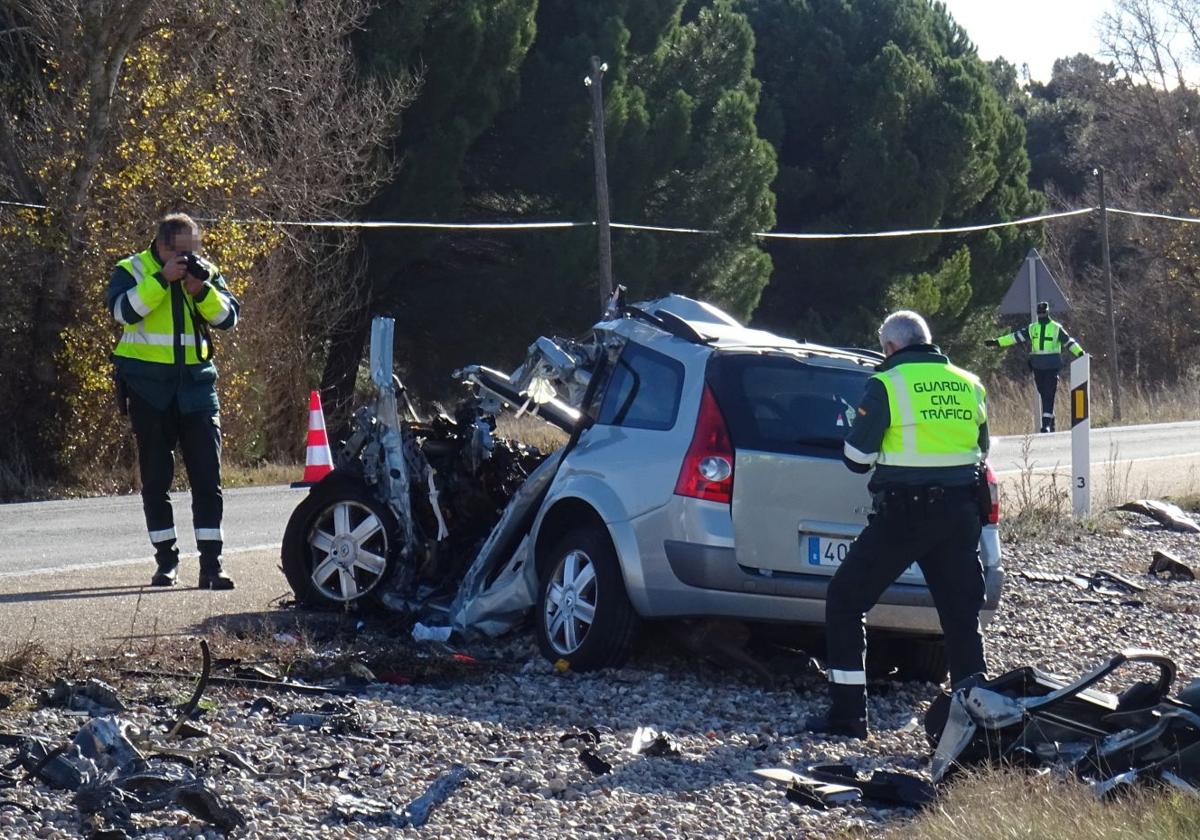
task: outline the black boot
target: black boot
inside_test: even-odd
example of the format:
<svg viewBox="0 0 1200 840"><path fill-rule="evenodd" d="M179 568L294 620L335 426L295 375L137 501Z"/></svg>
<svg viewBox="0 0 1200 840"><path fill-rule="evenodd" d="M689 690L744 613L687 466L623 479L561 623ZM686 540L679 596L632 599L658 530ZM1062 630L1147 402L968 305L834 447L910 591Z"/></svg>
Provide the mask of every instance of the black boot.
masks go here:
<svg viewBox="0 0 1200 840"><path fill-rule="evenodd" d="M848 737L860 740L867 740L869 733L866 705L865 686L830 684L831 707L828 713L808 716L803 727L809 732L815 734Z"/></svg>
<svg viewBox="0 0 1200 840"><path fill-rule="evenodd" d="M231 590L235 588L234 581L224 572L219 558L213 559L201 558L198 586L201 589L224 590Z"/></svg>
<svg viewBox="0 0 1200 840"><path fill-rule="evenodd" d="M151 580L151 586L162 587L172 586L176 583L178 566L178 551L173 549L170 553L163 553L156 556L157 569Z"/></svg>

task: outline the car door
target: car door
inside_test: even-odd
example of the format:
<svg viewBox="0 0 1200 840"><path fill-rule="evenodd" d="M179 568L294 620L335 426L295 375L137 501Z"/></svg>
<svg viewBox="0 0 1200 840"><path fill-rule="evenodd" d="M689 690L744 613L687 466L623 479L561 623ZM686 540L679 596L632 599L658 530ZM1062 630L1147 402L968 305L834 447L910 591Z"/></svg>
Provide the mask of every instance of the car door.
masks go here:
<svg viewBox="0 0 1200 840"><path fill-rule="evenodd" d="M850 472L842 461L842 443L853 422L872 368L849 359L783 352L720 354L710 365L710 377L730 429L736 454L732 511L738 564L765 573L833 575L872 510L866 475ZM920 582L919 572L907 572L902 580Z"/></svg>

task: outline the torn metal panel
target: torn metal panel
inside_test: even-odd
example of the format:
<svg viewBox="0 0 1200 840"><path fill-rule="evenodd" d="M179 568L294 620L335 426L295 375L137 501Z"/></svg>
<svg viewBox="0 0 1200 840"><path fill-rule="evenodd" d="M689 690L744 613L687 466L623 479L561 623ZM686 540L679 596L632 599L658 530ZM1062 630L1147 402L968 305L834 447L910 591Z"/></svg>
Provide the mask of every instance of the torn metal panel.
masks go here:
<svg viewBox="0 0 1200 840"><path fill-rule="evenodd" d="M1161 653L1132 649L1116 655L1071 682L1030 668L1021 668L974 687L958 690L950 697L948 714L940 700L930 707L930 717L944 713L948 718L937 740L932 769L933 780L941 781L954 766L984 762L1008 762L1031 767L1063 767L1091 784L1098 796L1107 796L1137 781L1160 779L1169 772L1191 786L1200 785L1200 713L1185 702L1194 698L1170 698L1169 693L1176 675L1175 663ZM1117 695L1095 690L1097 684L1131 662L1157 666L1158 676L1154 682L1137 682ZM927 721L931 733L937 724Z"/></svg>
<svg viewBox="0 0 1200 840"><path fill-rule="evenodd" d="M1116 509L1141 514L1150 517L1168 529L1181 532L1200 533L1200 526L1180 508L1176 505L1155 500L1135 500L1122 505Z"/></svg>
<svg viewBox="0 0 1200 840"><path fill-rule="evenodd" d="M450 609L450 621L455 628L464 631L471 629L490 636L498 636L519 624L537 599L537 570L529 530L546 493L557 474L564 453L560 450L546 458L529 476L516 492L461 581Z"/></svg>

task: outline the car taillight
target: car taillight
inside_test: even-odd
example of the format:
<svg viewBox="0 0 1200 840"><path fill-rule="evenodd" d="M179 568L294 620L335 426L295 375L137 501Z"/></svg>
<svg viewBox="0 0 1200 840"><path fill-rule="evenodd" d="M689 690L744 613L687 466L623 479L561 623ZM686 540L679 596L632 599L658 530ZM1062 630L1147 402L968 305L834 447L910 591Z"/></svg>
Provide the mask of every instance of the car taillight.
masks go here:
<svg viewBox="0 0 1200 840"><path fill-rule="evenodd" d="M986 464L986 479L991 499L991 505L988 517L988 523L994 525L998 524L1000 519L1000 495L998 482L995 474L990 466Z"/></svg>
<svg viewBox="0 0 1200 840"><path fill-rule="evenodd" d="M700 408L692 441L684 458L675 489L676 495L730 504L732 499L734 463L735 455L724 417L710 388L706 385L703 392Z"/></svg>

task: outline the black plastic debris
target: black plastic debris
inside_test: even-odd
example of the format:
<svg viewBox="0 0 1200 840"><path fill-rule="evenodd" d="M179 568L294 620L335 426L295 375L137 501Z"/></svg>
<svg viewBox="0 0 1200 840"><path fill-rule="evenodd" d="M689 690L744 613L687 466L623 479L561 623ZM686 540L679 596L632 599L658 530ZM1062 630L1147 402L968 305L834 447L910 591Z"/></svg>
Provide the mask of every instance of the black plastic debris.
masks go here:
<svg viewBox="0 0 1200 840"><path fill-rule="evenodd" d="M275 714L279 711L277 705L267 697L258 697L250 703L248 710L248 714L252 716L260 714Z"/></svg>
<svg viewBox="0 0 1200 840"><path fill-rule="evenodd" d="M87 713L95 716L106 715L124 711L126 707L113 687L104 681L94 678L79 683L57 678L51 690L42 692L40 698L43 705Z"/></svg>
<svg viewBox="0 0 1200 840"><path fill-rule="evenodd" d="M594 726L581 731L569 731L562 734L559 739L559 743L562 745L573 743L581 745L597 745L600 740L600 731Z"/></svg>
<svg viewBox="0 0 1200 840"><path fill-rule="evenodd" d="M360 716L352 700L326 702L313 711L294 711L282 721L285 725L317 730L329 734L343 735L363 732L363 725Z"/></svg>
<svg viewBox="0 0 1200 840"><path fill-rule="evenodd" d="M201 820L212 824L226 834L246 825L246 818L241 812L231 806L226 805L218 795L201 784L194 786L179 787L175 790L174 799L179 806Z"/></svg>
<svg viewBox="0 0 1200 840"><path fill-rule="evenodd" d="M651 727L639 727L634 733L629 750L632 754L650 757L679 756L682 752L678 744L670 734L661 732Z"/></svg>
<svg viewBox="0 0 1200 840"><path fill-rule="evenodd" d="M862 779L851 765L818 765L806 769L805 774L819 781L843 785L859 789L863 798L879 804L918 809L930 804L936 799L936 791L932 784L918 776L897 771L877 770L870 776Z"/></svg>
<svg viewBox="0 0 1200 840"><path fill-rule="evenodd" d="M935 784L961 768L984 764L1009 764L1034 770L1051 769L1068 772L1087 782L1098 797L1109 797L1139 783L1169 784L1181 790L1200 787L1200 689L1195 682L1174 698L1169 694L1176 675L1176 664L1166 656L1152 651L1126 650L1073 681L1027 666L936 699L926 715L926 729L935 748L931 771ZM1129 663L1157 667L1158 677L1152 681L1137 681L1116 695L1095 688Z"/></svg>
<svg viewBox="0 0 1200 840"><path fill-rule="evenodd" d="M785 785L785 796L790 802L823 810L858 803L862 797L862 792L858 788L836 783L824 782L792 770L777 768L753 770L752 775L764 780Z"/></svg>
<svg viewBox="0 0 1200 840"><path fill-rule="evenodd" d="M1021 570L1016 574L1031 581L1039 583L1069 583L1081 591L1108 597L1139 593L1145 591L1146 587L1127 576L1105 570L1098 570L1089 575L1085 574L1063 574L1049 573L1032 570ZM1074 603L1104 603L1093 598L1086 597L1074 600Z"/></svg>
<svg viewBox="0 0 1200 840"><path fill-rule="evenodd" d="M0 692L0 711L6 708L12 704L13 700L11 696L3 692Z"/></svg>
<svg viewBox="0 0 1200 840"><path fill-rule="evenodd" d="M1116 509L1120 510L1137 513L1150 517L1168 529L1181 532L1200 533L1200 526L1176 505L1155 500L1137 500L1121 505Z"/></svg>
<svg viewBox="0 0 1200 840"><path fill-rule="evenodd" d="M591 773L595 775L604 775L608 773L612 770L613 765L600 757L590 750L583 750L579 755L580 760Z"/></svg>
<svg viewBox="0 0 1200 840"><path fill-rule="evenodd" d="M1168 580L1177 581L1193 581L1197 579L1196 571L1191 567L1180 560L1175 554L1155 548L1152 555L1153 559L1147 573L1157 577L1164 577Z"/></svg>

